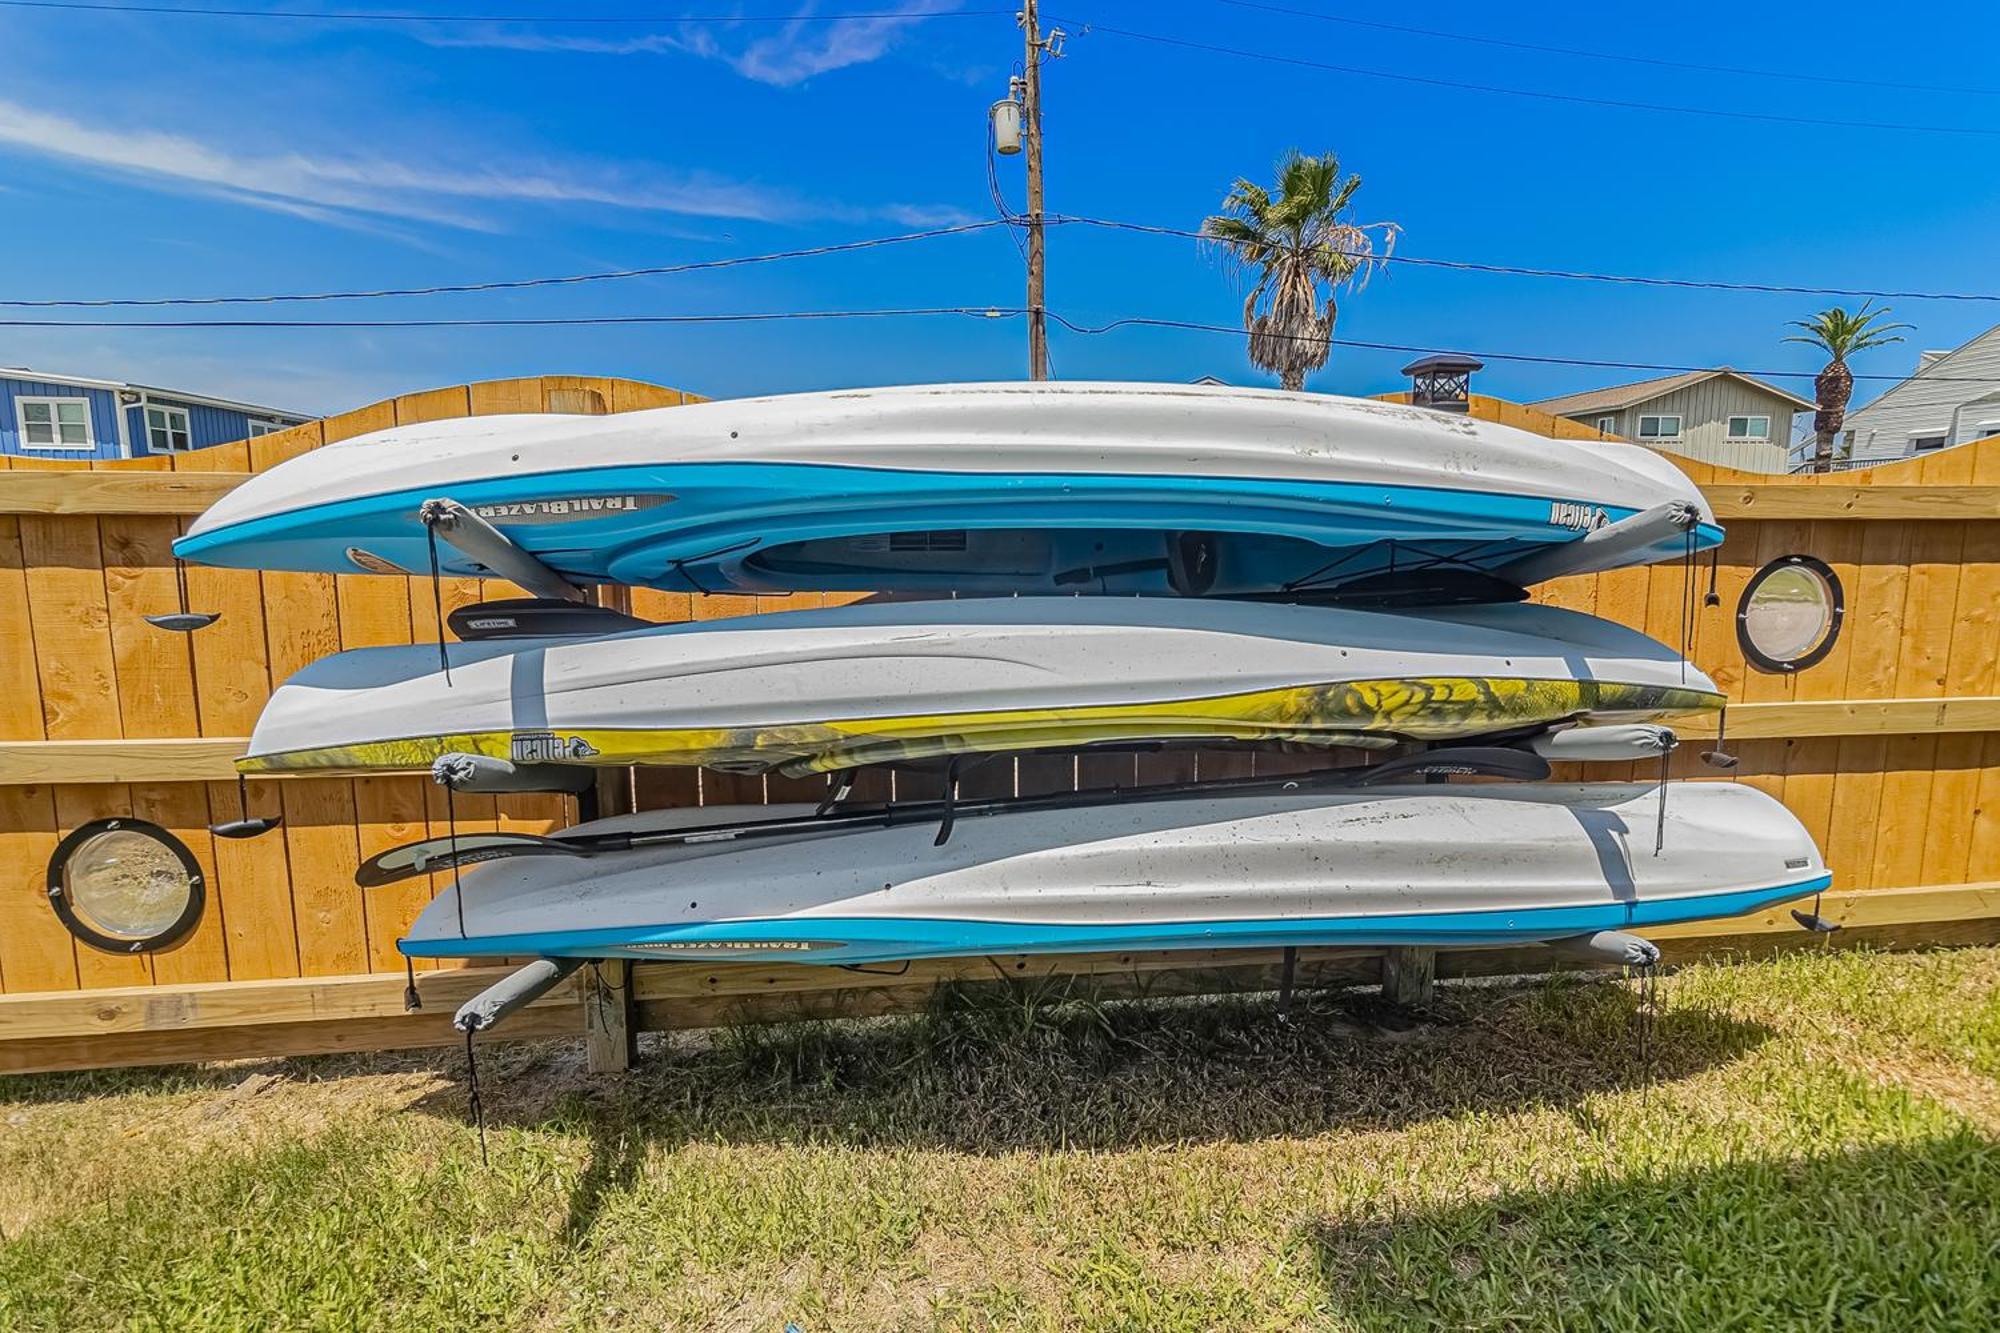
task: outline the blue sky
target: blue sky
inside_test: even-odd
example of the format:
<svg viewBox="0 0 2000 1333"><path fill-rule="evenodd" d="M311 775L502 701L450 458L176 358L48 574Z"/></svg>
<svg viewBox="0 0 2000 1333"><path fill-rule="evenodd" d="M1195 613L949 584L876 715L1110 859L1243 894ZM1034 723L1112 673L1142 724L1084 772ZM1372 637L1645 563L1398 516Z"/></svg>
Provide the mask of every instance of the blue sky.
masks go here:
<svg viewBox="0 0 2000 1333"><path fill-rule="evenodd" d="M229 294L481 281L696 260L834 242L989 216L984 117L1021 53L1011 13L784 23L338 23L0 9L0 295L14 299ZM1888 24L1861 4L1624 6L1435 4L1409 13L1326 0L1272 0L1272 4L1518 42L1990 92L1854 87L1518 50L1329 22L1210 0L1149 4L1044 0L1071 38L1046 75L1049 207L1061 211L1191 228L1239 174L1266 176L1283 149L1334 150L1364 177L1358 215L1400 224L1404 254L1522 265L1787 283L2000 293L2000 6L1958 6L1951 22ZM420 330L0 330L0 363L148 380L329 412L409 389L538 371L624 374L720 395L877 383L1020 377L1026 365L1020 322L955 318L717 326ZM1341 337L1550 356L1814 370L1812 353L1780 342L1784 323L1825 303L1812 298L1649 290L1398 267L1344 303ZM190 312L193 317L507 317L1020 304L1021 261L998 230L855 254L738 270L544 291ZM1184 240L1060 230L1050 238L1050 306L1084 323L1135 315L1234 324L1241 300L1227 271ZM1235 335L1140 330L1052 340L1058 377L1258 381ZM1090 30L1090 22L1175 38L1427 78L1771 115L1974 129L1968 134L1797 125L1552 102L1251 61ZM847 14L1012 7L941 0L672 0L621 9L608 1L578 13ZM1913 344L1866 355L1862 372L1905 372L1919 347L1949 347L2000 321L2000 304L1900 301ZM1493 361L1481 388L1524 400L1640 375ZM1405 354L1341 348L1311 387L1352 393L1393 389ZM479 12L557 12L561 5L481 0ZM1021 199L1017 158L999 165L1002 189Z"/></svg>

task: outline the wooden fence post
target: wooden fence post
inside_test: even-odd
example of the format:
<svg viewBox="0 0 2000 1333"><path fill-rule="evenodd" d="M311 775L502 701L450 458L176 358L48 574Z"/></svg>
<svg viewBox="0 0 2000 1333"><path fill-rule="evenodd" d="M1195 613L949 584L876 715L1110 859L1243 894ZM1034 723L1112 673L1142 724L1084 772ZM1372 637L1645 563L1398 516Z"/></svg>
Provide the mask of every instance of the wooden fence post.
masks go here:
<svg viewBox="0 0 2000 1333"><path fill-rule="evenodd" d="M1414 1008L1425 1006L1432 1000L1436 971L1436 954L1435 949L1403 946L1394 946L1385 950L1382 962L1382 992L1385 999L1401 1007Z"/></svg>
<svg viewBox="0 0 2000 1333"><path fill-rule="evenodd" d="M626 959L600 961L586 971L583 993L587 1066L590 1073L615 1073L628 1070L636 1055L637 1029L632 1020L633 1013L630 964Z"/></svg>

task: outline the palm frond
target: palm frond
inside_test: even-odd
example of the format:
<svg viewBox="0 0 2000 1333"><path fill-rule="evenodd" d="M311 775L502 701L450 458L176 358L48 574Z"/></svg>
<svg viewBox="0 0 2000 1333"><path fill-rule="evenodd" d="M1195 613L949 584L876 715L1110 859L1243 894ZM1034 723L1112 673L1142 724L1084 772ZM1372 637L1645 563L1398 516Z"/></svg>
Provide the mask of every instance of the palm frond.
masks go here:
<svg viewBox="0 0 2000 1333"><path fill-rule="evenodd" d="M1892 312L1886 307L1873 309L1865 302L1858 310L1851 312L1838 305L1815 314L1808 319L1790 321L1788 326L1800 329L1801 333L1785 337L1782 341L1802 343L1820 348L1834 361L1842 361L1853 353L1902 341L1896 330L1906 330L1914 327L1905 323L1883 324L1877 322Z"/></svg>

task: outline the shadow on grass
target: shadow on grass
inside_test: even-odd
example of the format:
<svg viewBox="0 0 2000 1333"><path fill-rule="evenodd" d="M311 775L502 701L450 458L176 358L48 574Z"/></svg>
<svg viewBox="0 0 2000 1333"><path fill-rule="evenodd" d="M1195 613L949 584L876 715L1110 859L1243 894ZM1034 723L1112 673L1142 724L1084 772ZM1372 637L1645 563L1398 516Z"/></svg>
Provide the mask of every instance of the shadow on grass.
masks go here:
<svg viewBox="0 0 2000 1333"><path fill-rule="evenodd" d="M1456 1114L1562 1105L1652 1079L1679 1079L1736 1058L1770 1037L1770 1030L1703 1009L1670 1009L1655 1020L1650 1064L1640 1058L1637 995L1629 985L1569 980L1520 990L1445 986L1430 1017L1414 1023L1365 994L1299 996L1289 1023L1278 1020L1270 997L1098 1002L1059 987L1015 985L941 991L928 1013L903 1018L742 1028L661 1045L623 1080L562 1077L545 1046L494 1047L479 1060L488 1122L497 1127L569 1122L601 1144L713 1140L752 1143L823 1142L990 1153L1055 1149L1099 1149L1302 1135L1343 1128L1389 1128ZM463 1084L418 1100L417 1108L460 1119L467 1109Z"/></svg>
<svg viewBox="0 0 2000 1333"><path fill-rule="evenodd" d="M2000 1328L2000 1264L1995 1264L1994 1237L2000 1235L2000 1153L1991 1141L1967 1131L1932 1140L1814 1158L1747 1161L1683 1173L1616 1179L1356 1222L1324 1222L1307 1227L1302 1239L1317 1264L1332 1307L1354 1326L1496 1328Z"/></svg>
<svg viewBox="0 0 2000 1333"><path fill-rule="evenodd" d="M587 1117L590 1146L589 1162L570 1190L563 1230L564 1240L574 1246L590 1233L606 1203L629 1190L636 1179L645 1153L645 1135L622 1114L623 1107L613 1107Z"/></svg>

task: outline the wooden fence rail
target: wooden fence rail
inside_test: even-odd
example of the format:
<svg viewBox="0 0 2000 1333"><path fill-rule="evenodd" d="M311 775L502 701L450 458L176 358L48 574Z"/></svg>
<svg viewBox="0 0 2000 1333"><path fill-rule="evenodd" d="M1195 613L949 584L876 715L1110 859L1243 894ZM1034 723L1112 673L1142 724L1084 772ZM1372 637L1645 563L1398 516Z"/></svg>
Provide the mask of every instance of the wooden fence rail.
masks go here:
<svg viewBox="0 0 2000 1333"><path fill-rule="evenodd" d="M240 843L210 838L205 826L238 811L232 764L275 681L340 648L431 641L440 633L427 582L190 568L191 600L224 618L193 637L159 633L141 620L176 603L170 545L187 518L248 476L307 449L392 424L487 412L620 411L688 402L684 393L623 380L544 376L413 394L276 435L172 458L83 466L10 459L0 478L0 950L0 1071L429 1044L444 1039L447 1010L482 981L479 971L425 967L426 1011L404 1016L397 939L438 886L417 881L362 895L350 878L360 857L443 827L442 800L420 777L296 778L250 784L251 813L284 813L282 832ZM1776 479L1686 463L1730 529L1713 567L1718 602L1680 624L1688 571L1678 563L1557 582L1536 599L1606 616L1678 644L1685 629L1696 659L1728 694L1734 777L1784 799L1819 840L1837 877L1825 913L1854 927L1849 936L1898 943L2000 939L2000 439L1862 472ZM1224 988L1269 982L1270 957L1242 954L969 960L917 966L898 984L815 968L649 964L633 969L631 1023L654 1028L808 1012L880 1012L917 1005L936 982L1009 976L1083 977L1110 990ZM175 831L200 859L212 891L209 911L185 945L153 956L110 956L75 943L48 909L42 881L47 858L63 832L107 814L146 817ZM1735 637L1736 601L1758 568L1794 552L1824 559L1846 588L1846 625L1831 654L1804 672L1766 673L1747 663ZM1052 762L1027 757L989 779L1017 790L1281 770L1291 759L1219 751ZM639 806L799 799L814 783L707 771L636 770L620 785ZM657 620L708 619L843 599L688 595L633 588L618 594L635 613ZM1781 912L1678 933L1684 954L1809 942ZM571 816L566 798L459 798L460 826L543 830ZM585 991L567 987L509 1027L515 1036L579 1031ZM1475 415L1570 439L1595 433L1508 402L1477 398ZM1322 979L1373 978L1376 954L1324 950L1312 955ZM1444 958L1441 973L1519 968L1530 955L1504 949ZM447 580L446 609L512 590ZM1592 765L1592 779L1650 778L1655 770ZM1676 761L1682 776L1706 777L1687 746Z"/></svg>

